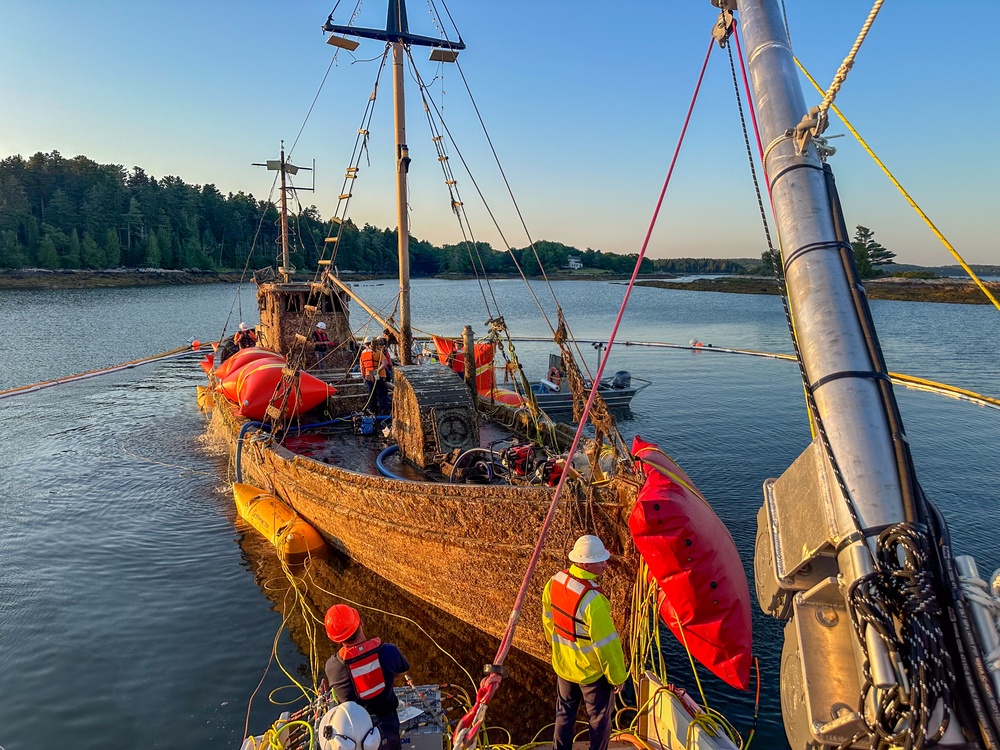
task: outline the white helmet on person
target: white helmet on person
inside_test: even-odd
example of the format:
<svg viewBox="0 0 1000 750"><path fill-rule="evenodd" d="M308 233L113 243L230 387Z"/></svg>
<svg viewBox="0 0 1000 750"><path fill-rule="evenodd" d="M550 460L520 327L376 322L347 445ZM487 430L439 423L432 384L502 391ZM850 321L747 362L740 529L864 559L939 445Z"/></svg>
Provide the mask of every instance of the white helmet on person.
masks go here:
<svg viewBox="0 0 1000 750"><path fill-rule="evenodd" d="M327 328L326 322L321 321L316 324L316 328L317 328L324 330Z"/></svg>
<svg viewBox="0 0 1000 750"><path fill-rule="evenodd" d="M239 330L242 331L246 331L250 328L249 327L245 322L241 322L239 325Z"/></svg>
<svg viewBox="0 0 1000 750"><path fill-rule="evenodd" d="M370 345L372 342L372 337L370 336L366 336L363 341L363 345Z"/></svg>
<svg viewBox="0 0 1000 750"><path fill-rule="evenodd" d="M584 535L577 539L572 550L568 553L568 558L571 562L584 564L591 563L600 563L608 560L611 555L602 542L597 536L591 535Z"/></svg>
<svg viewBox="0 0 1000 750"><path fill-rule="evenodd" d="M379 729L373 725L371 717L367 711L356 702L347 701L328 711L321 720L319 728L319 745L322 750L377 750L382 741Z"/></svg>

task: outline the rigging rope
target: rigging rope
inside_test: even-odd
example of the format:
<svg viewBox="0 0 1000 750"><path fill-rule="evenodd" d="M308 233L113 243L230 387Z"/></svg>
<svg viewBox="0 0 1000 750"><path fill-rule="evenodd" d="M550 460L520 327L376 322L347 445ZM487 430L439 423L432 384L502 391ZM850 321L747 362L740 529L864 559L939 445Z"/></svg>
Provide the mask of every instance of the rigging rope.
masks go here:
<svg viewBox="0 0 1000 750"><path fill-rule="evenodd" d="M923 220L938 239L977 285L994 306L1000 311L1000 303L984 283L966 262L954 247L905 189L836 105L831 102L831 108L843 123L903 196L908 203ZM794 61L798 67L820 94L826 94L823 90L799 60L796 56Z"/></svg>
<svg viewBox="0 0 1000 750"><path fill-rule="evenodd" d="M820 125L817 129L817 134L821 134L825 128L828 121L827 111L832 105L854 63L857 54L866 37L869 30L882 6L884 0L876 0L854 44L842 63L835 76L819 107L821 120Z"/></svg>
<svg viewBox="0 0 1000 750"><path fill-rule="evenodd" d="M461 720L453 738L453 747L457 750L468 750L472 746L485 717L486 710L502 679L501 667L511 647L529 585L539 561L546 537L555 515L555 510L564 491L570 472L563 472L546 515L515 601L508 624L488 676L483 679L478 690L475 704ZM566 458L567 465L571 463L582 439L587 418L598 394L599 383L624 315L625 310L640 269L682 145L701 86L714 43L710 41L678 142L639 253L619 311L608 339L607 354L602 358L597 370L589 396Z"/></svg>

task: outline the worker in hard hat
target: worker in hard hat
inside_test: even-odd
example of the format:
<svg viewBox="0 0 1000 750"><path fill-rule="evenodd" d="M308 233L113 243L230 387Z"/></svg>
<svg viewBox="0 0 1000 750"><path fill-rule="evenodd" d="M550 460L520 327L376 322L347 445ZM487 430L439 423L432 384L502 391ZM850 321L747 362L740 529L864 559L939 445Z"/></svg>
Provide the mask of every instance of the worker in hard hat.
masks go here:
<svg viewBox="0 0 1000 750"><path fill-rule="evenodd" d="M377 341L367 336L362 343L364 347L360 356L360 370L369 393L368 409L377 410L377 414L386 415L391 414L392 403L388 391L388 364L382 350Z"/></svg>
<svg viewBox="0 0 1000 750"><path fill-rule="evenodd" d="M327 354L330 341L327 332L327 324L322 321L318 321L311 335L311 339L313 343L317 366L322 367L325 358Z"/></svg>
<svg viewBox="0 0 1000 750"><path fill-rule="evenodd" d="M622 645L612 620L610 602L596 582L611 556L598 536L586 535L579 538L568 555L571 566L555 575L546 583L543 594L543 626L552 647L552 661L557 677L556 717L553 744L554 750L572 750L578 706L583 702L588 716L590 750L606 750L610 739L615 695L621 691L627 677Z"/></svg>
<svg viewBox="0 0 1000 750"><path fill-rule="evenodd" d="M239 323L239 330L233 335L233 341L238 349L243 349L249 347L255 346L257 342L257 337L255 331L245 322Z"/></svg>
<svg viewBox="0 0 1000 750"><path fill-rule="evenodd" d="M404 674L409 670L409 663L394 644L381 642L378 638L366 638L358 611L346 604L336 604L327 611L324 622L329 639L341 646L326 663L325 670L329 684L338 702L354 701L366 709L383 736L380 750L400 750L401 744L399 722L397 712L398 700L393 690L393 683L397 675Z"/></svg>

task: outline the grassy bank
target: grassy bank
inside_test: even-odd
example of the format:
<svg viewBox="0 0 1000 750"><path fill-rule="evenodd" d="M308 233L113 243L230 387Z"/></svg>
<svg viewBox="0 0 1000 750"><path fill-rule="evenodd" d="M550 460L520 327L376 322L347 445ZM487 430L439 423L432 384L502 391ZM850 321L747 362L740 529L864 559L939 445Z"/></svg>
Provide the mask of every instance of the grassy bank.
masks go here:
<svg viewBox="0 0 1000 750"><path fill-rule="evenodd" d="M929 279L886 278L866 281L864 285L868 298L874 300L889 300L973 304L991 304L987 298L973 281L966 279ZM779 285L773 278L761 277L727 277L714 279L705 279L682 283L656 280L640 281L636 285L666 289L751 294L779 294ZM1000 296L1000 282L987 282L987 286L995 297Z"/></svg>

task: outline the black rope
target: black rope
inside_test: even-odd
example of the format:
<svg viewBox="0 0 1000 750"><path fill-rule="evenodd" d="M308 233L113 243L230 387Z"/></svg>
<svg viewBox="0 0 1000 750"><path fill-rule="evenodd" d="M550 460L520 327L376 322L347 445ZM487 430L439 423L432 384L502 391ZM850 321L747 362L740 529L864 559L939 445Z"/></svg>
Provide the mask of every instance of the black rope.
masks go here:
<svg viewBox="0 0 1000 750"><path fill-rule="evenodd" d="M850 378L881 380L886 380L891 382L891 378L885 373L874 371L846 370L828 374L809 385L810 389L814 391L830 382L841 379Z"/></svg>

